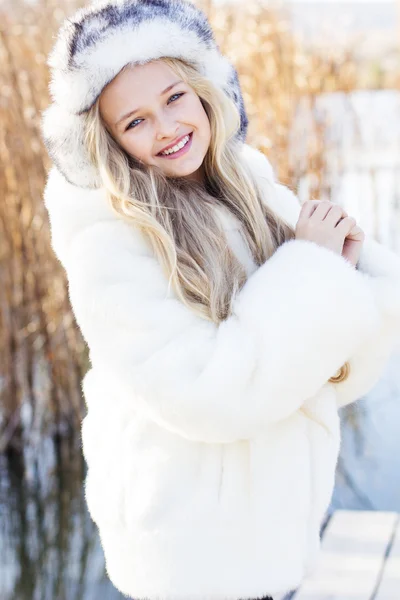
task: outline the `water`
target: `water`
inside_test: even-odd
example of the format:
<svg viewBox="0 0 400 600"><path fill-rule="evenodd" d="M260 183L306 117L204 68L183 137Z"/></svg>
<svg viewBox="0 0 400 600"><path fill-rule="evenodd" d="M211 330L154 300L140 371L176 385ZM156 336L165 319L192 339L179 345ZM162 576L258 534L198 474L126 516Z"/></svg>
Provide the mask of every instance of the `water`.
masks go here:
<svg viewBox="0 0 400 600"><path fill-rule="evenodd" d="M119 600L126 597L117 591L106 576L104 558L96 528L89 515L85 504L83 482L86 471L79 446L66 441L56 444L49 440L43 440L35 450L27 448L23 455L0 456L0 600L100 600Z"/></svg>

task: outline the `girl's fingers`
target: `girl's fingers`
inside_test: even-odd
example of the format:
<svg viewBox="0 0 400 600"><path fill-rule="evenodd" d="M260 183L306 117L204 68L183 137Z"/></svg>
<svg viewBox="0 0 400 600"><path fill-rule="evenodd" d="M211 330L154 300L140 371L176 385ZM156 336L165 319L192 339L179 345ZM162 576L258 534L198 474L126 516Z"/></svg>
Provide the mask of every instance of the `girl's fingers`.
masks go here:
<svg viewBox="0 0 400 600"><path fill-rule="evenodd" d="M354 218L352 217L345 217L340 220L340 222L336 225L335 229L341 232L341 234L345 237L349 236L353 228L356 227L356 222Z"/></svg>
<svg viewBox="0 0 400 600"><path fill-rule="evenodd" d="M328 223L335 227L342 220L348 216L347 212L338 204L330 204L327 208L326 213L324 216L324 220ZM315 212L317 215L318 208Z"/></svg>
<svg viewBox="0 0 400 600"><path fill-rule="evenodd" d="M349 219L354 221L355 224L354 225L351 229L348 234L348 236L353 236L360 235L360 234L364 235L364 232L359 225L357 225L356 221L353 217L349 217L348 216L347 221L349 221ZM342 217L339 222L338 225L340 225L344 218L345 217Z"/></svg>
<svg viewBox="0 0 400 600"><path fill-rule="evenodd" d="M363 230L357 225L355 226L354 226L346 237L348 239L350 239L356 241L363 241L365 237L365 234Z"/></svg>
<svg viewBox="0 0 400 600"><path fill-rule="evenodd" d="M338 210L339 205L328 201L316 200L309 200L303 203L299 217L309 218L316 212L314 216L320 219L324 219L331 209L331 208L335 208L335 210ZM340 207L341 208L343 217L347 217L348 215L344 209Z"/></svg>
<svg viewBox="0 0 400 600"><path fill-rule="evenodd" d="M299 218L303 217L304 218L308 218L312 215L320 201L312 200L310 200L303 203L301 209L300 213Z"/></svg>

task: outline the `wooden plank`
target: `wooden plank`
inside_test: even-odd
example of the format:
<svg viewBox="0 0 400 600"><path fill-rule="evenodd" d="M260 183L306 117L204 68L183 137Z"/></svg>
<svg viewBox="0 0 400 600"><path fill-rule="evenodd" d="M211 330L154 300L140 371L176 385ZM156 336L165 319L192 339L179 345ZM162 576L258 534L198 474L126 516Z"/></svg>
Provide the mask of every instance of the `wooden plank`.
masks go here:
<svg viewBox="0 0 400 600"><path fill-rule="evenodd" d="M399 600L400 596L400 516L397 522L397 526L394 533L393 545L390 550L389 555L385 563L382 575L382 580L379 587L375 600Z"/></svg>
<svg viewBox="0 0 400 600"><path fill-rule="evenodd" d="M341 510L335 512L326 528L322 543L322 549L317 567L314 573L305 579L300 587L293 596L293 600L370 600L376 587L384 563L386 550L399 515L393 512L357 511L349 511ZM396 600L400 598L399 592Z"/></svg>

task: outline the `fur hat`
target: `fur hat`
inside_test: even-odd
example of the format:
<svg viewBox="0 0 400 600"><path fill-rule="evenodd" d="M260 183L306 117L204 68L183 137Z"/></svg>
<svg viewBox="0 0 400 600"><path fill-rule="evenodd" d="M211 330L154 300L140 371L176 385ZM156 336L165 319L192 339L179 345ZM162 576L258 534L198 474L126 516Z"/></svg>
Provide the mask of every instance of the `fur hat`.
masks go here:
<svg viewBox="0 0 400 600"><path fill-rule="evenodd" d="M56 41L47 61L51 71L49 90L53 102L42 114L42 137L51 159L69 182L80 187L97 188L101 186L99 174L89 157L84 145L83 138L86 113L100 95L103 89L120 71L128 63L143 64L151 60L166 56L184 59L191 63L234 101L240 113L241 123L236 139L245 142L248 122L237 72L231 63L221 54L206 15L188 0L94 0L87 6L77 11L74 16L66 19L60 28Z"/></svg>

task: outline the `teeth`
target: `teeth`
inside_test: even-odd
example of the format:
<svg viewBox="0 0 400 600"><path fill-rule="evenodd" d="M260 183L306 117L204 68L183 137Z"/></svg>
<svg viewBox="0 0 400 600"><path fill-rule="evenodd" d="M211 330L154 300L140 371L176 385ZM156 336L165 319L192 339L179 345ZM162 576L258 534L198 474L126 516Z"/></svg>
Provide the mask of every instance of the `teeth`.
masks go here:
<svg viewBox="0 0 400 600"><path fill-rule="evenodd" d="M167 155L176 152L186 145L187 142L189 141L190 137L188 134L180 143L176 145L172 148L166 151L161 153L163 155Z"/></svg>

